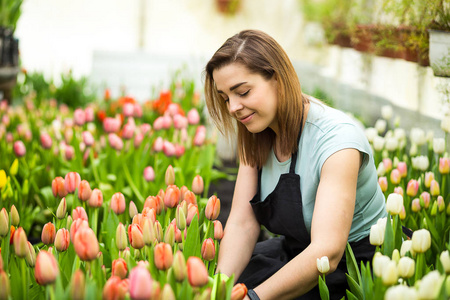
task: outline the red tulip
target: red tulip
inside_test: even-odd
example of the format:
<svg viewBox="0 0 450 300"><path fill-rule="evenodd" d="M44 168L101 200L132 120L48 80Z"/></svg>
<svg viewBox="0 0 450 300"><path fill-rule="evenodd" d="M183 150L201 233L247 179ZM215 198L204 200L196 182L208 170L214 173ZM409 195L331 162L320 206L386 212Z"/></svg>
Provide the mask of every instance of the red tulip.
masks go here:
<svg viewBox="0 0 450 300"><path fill-rule="evenodd" d="M220 213L220 199L216 197L218 196L212 195L208 200L205 210L205 215L207 219L212 220L216 220Z"/></svg>
<svg viewBox="0 0 450 300"><path fill-rule="evenodd" d="M153 287L151 275L147 269L143 267L137 266L131 270L129 278L129 290L131 299L149 299L152 297L152 293Z"/></svg>
<svg viewBox="0 0 450 300"><path fill-rule="evenodd" d="M144 247L143 235L141 227L137 224L130 224L128 228L128 236L131 246L136 249L140 249Z"/></svg>
<svg viewBox="0 0 450 300"><path fill-rule="evenodd" d="M187 267L188 279L191 286L196 287L201 287L207 284L208 282L208 272L206 268L206 267L201 259L195 256L192 256L188 258L187 263Z"/></svg>
<svg viewBox="0 0 450 300"><path fill-rule="evenodd" d="M65 182L63 178L61 177L56 177L52 182L52 190L54 197L58 197L62 198L66 196L68 194L65 188Z"/></svg>
<svg viewBox="0 0 450 300"><path fill-rule="evenodd" d="M84 180L82 180L79 185L78 190L78 198L82 201L87 201L91 197L92 191L88 181Z"/></svg>
<svg viewBox="0 0 450 300"><path fill-rule="evenodd" d="M233 288L231 294L231 300L242 300L247 294L247 287L242 283L237 283Z"/></svg>
<svg viewBox="0 0 450 300"><path fill-rule="evenodd" d="M76 172L70 172L66 174L64 184L65 182L65 189L67 192L68 193L73 193L78 188L81 181L81 179L80 175Z"/></svg>
<svg viewBox="0 0 450 300"><path fill-rule="evenodd" d="M72 218L74 221L78 219L82 219L88 221L87 213L86 212L84 208L80 206L79 206L74 209L73 208L72 214Z"/></svg>
<svg viewBox="0 0 450 300"><path fill-rule="evenodd" d="M78 229L77 233L75 235L73 243L74 245L75 251L81 260L86 261L90 261L96 259L99 252L99 246L97 238L94 232L91 228L83 227Z"/></svg>
<svg viewBox="0 0 450 300"><path fill-rule="evenodd" d="M62 252L67 250L69 246L70 242L70 234L68 230L64 228L62 228L57 231L54 243L55 248L59 251Z"/></svg>
<svg viewBox="0 0 450 300"><path fill-rule="evenodd" d="M44 244L48 245L53 243L55 239L56 231L55 226L53 223L49 222L48 223L44 225L41 235L41 239Z"/></svg>
<svg viewBox="0 0 450 300"><path fill-rule="evenodd" d="M59 274L59 268L56 260L54 256L50 253L45 250L41 250L37 256L35 268L35 278L37 283L41 285L46 285L54 283L56 279Z"/></svg>
<svg viewBox="0 0 450 300"><path fill-rule="evenodd" d="M103 195L100 189L95 188L92 192L90 197L88 201L88 205L91 207L101 207L103 202Z"/></svg>
<svg viewBox="0 0 450 300"><path fill-rule="evenodd" d="M117 214L122 214L124 211L125 213L126 206L125 199L123 194L119 192L117 192L112 196L110 204L111 209Z"/></svg>
<svg viewBox="0 0 450 300"><path fill-rule="evenodd" d="M215 257L215 246L214 242L211 238L207 238L209 239L204 240L203 245L202 243L201 253L204 260L208 261L212 261Z"/></svg>
<svg viewBox="0 0 450 300"><path fill-rule="evenodd" d="M173 260L172 248L169 244L163 243L158 243L154 248L154 258L155 266L160 270L166 270L170 268L172 264Z"/></svg>
<svg viewBox="0 0 450 300"><path fill-rule="evenodd" d="M126 261L122 258L117 258L119 259L115 259L112 263L112 276L117 276L122 279L125 279L128 271Z"/></svg>
<svg viewBox="0 0 450 300"><path fill-rule="evenodd" d="M26 153L26 148L23 142L19 140L14 143L13 148L14 152L17 157L23 157Z"/></svg>

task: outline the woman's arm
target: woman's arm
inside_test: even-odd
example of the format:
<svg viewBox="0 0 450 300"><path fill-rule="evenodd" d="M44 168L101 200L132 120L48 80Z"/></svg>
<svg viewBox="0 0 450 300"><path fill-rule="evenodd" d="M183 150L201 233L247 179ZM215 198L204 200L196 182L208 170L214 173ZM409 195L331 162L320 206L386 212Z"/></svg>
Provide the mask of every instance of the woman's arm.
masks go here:
<svg viewBox="0 0 450 300"><path fill-rule="evenodd" d="M355 203L357 179L361 160L361 153L355 149L344 149L330 156L323 165L313 215L311 229L311 244L281 269L262 284L254 289L261 299L292 299L307 292L317 284L319 273L317 269L316 259L326 255L330 262L330 273L335 270L344 253L353 217Z"/></svg>
<svg viewBox="0 0 450 300"><path fill-rule="evenodd" d="M239 169L234 192L231 211L226 223L224 236L220 244L218 264L217 270L229 276L235 273L235 281L239 276L247 265L250 259L260 232L260 225L256 219L251 206L249 202L256 193L257 187L257 169L240 163Z"/></svg>

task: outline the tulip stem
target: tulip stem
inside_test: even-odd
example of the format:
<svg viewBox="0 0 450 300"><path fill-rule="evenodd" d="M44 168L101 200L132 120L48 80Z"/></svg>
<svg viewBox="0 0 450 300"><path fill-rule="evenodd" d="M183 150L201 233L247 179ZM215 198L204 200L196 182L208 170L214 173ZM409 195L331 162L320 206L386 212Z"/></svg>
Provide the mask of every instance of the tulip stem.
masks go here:
<svg viewBox="0 0 450 300"><path fill-rule="evenodd" d="M99 186L100 180L97 168L96 167L94 159L95 160L93 153L93 152L95 150L91 149L92 151L89 151L89 154L91 162L93 173L97 186L98 184Z"/></svg>
<svg viewBox="0 0 450 300"><path fill-rule="evenodd" d="M127 166L124 161L122 163L124 174L130 187L133 191L135 195L139 200L141 204L144 203L145 200L143 196L142 196L134 183Z"/></svg>
<svg viewBox="0 0 450 300"><path fill-rule="evenodd" d="M55 298L54 288L53 284L49 284L51 285L47 285L46 289L47 295L46 299L54 300Z"/></svg>
<svg viewBox="0 0 450 300"><path fill-rule="evenodd" d="M23 295L23 299L27 299L27 292L28 276L27 272L25 259L21 259L21 263L22 283Z"/></svg>

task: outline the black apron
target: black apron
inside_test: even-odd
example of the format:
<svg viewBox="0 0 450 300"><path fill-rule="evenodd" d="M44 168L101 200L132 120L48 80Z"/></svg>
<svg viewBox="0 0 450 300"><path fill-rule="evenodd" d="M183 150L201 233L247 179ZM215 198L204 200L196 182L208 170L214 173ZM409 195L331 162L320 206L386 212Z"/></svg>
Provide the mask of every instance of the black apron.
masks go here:
<svg viewBox="0 0 450 300"><path fill-rule="evenodd" d="M257 193L250 202L258 222L271 232L281 236L257 243L249 263L237 281L243 283L250 289L254 288L260 284L275 273L293 258L304 250L311 242L309 233L305 225L302 210L302 199L300 189L300 176L295 171L297 152L292 154L289 173L282 174L275 188L264 201L261 201L260 191L261 183L261 169L258 173L258 186ZM330 294L330 299L342 299L348 286L345 274L347 272L345 252L336 271L326 276L326 281ZM376 248L369 243L369 236L359 241L350 243L359 266L361 260L365 263L372 260ZM306 294L296 299L320 299L318 285ZM299 139L301 131L300 127Z"/></svg>

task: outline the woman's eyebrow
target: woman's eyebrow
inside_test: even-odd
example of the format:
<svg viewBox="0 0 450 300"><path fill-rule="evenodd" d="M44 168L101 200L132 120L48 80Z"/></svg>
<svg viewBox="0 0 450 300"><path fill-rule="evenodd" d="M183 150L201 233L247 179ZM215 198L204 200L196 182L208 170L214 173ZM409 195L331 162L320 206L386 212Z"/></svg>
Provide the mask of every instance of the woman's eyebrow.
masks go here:
<svg viewBox="0 0 450 300"><path fill-rule="evenodd" d="M232 91L242 85L248 83L246 82L240 82L242 83L238 83L234 85L230 88L230 91ZM223 93L223 91L221 90L217 90L218 93Z"/></svg>

